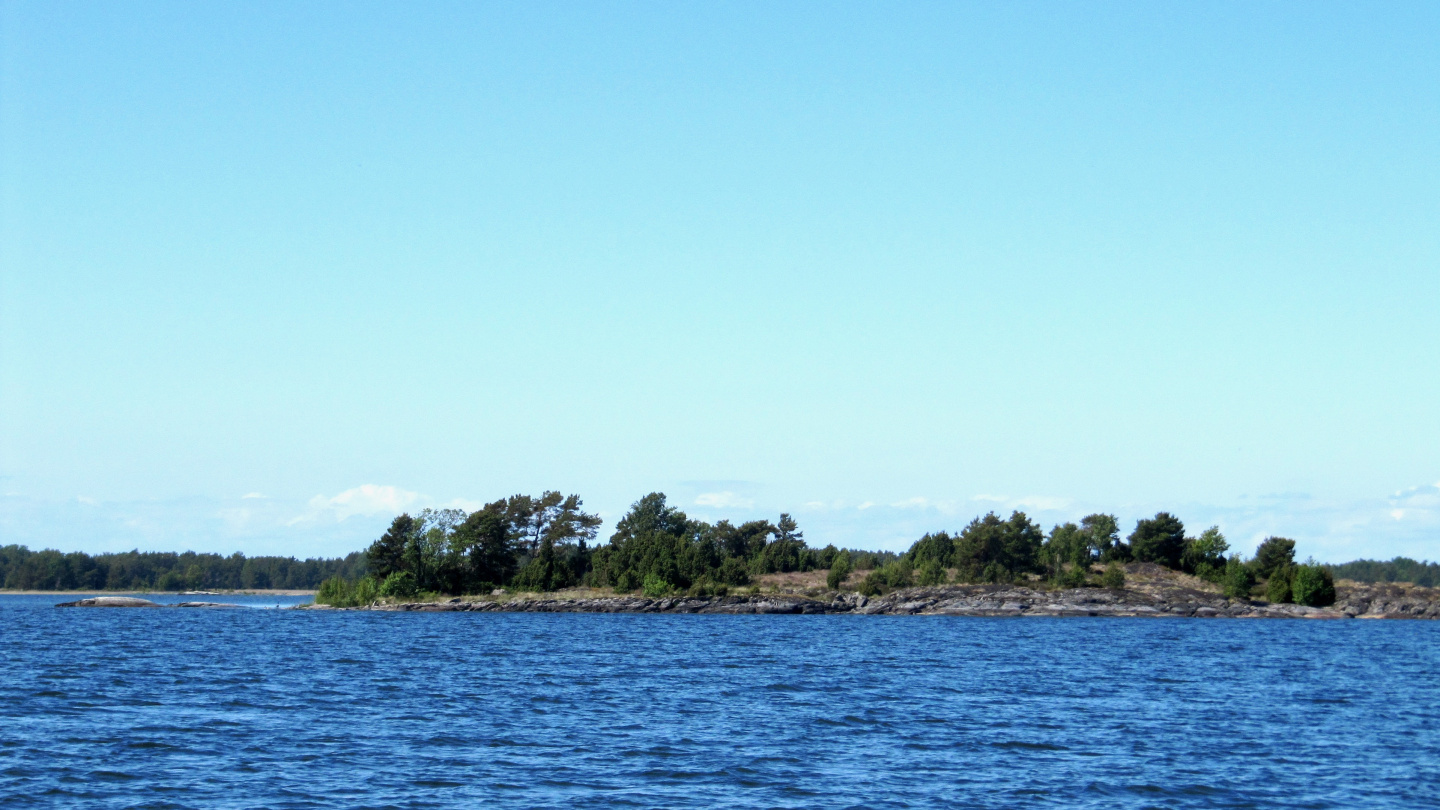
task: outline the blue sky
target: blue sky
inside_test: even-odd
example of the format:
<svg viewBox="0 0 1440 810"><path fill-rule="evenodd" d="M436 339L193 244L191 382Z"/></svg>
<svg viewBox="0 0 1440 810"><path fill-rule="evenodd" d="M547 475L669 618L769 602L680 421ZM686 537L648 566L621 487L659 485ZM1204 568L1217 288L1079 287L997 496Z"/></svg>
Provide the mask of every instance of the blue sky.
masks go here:
<svg viewBox="0 0 1440 810"><path fill-rule="evenodd" d="M1097 510L1133 520L1168 508L1195 530L1218 523L1241 551L1278 532L1321 560L1440 554L1440 8L1433 3L579 4L57 4L2 1L0 72L0 542L92 551L143 548L328 555L364 547L399 509L482 502L516 492L575 491L612 522L637 497L658 489L698 518L796 515L811 543L901 549L926 530L956 529L983 511L1022 508L1047 526Z"/></svg>

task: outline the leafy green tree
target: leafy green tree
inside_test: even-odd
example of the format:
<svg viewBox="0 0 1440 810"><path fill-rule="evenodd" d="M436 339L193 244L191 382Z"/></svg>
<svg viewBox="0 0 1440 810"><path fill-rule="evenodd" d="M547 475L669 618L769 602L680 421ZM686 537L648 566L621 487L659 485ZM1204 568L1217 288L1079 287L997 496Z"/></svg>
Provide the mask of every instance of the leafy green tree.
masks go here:
<svg viewBox="0 0 1440 810"><path fill-rule="evenodd" d="M548 536L542 538L536 554L529 563L515 578L515 585L520 589L539 591L549 591L554 589L556 582L556 558L553 540Z"/></svg>
<svg viewBox="0 0 1440 810"><path fill-rule="evenodd" d="M1152 562L1176 569L1180 568L1186 542L1183 523L1177 518L1166 512L1159 512L1154 518L1138 520L1135 531L1129 536L1129 545L1135 560L1143 562Z"/></svg>
<svg viewBox="0 0 1440 810"><path fill-rule="evenodd" d="M487 508L471 513L456 529L451 541L454 548L466 561L466 590L476 592L504 585L515 572L516 554L503 510Z"/></svg>
<svg viewBox="0 0 1440 810"><path fill-rule="evenodd" d="M1229 549L1228 542L1217 526L1211 526L1197 538L1187 538L1182 556L1182 570L1212 581L1219 578L1225 564L1225 555Z"/></svg>
<svg viewBox="0 0 1440 810"><path fill-rule="evenodd" d="M1080 529L1095 559L1101 562L1119 561L1124 562L1131 560L1130 548L1120 540L1120 531L1118 519L1113 514L1095 513L1082 518Z"/></svg>
<svg viewBox="0 0 1440 810"><path fill-rule="evenodd" d="M1072 566L1088 565L1091 559L1091 552L1087 538L1075 523L1069 522L1052 528L1049 538L1045 542L1041 551L1042 562L1048 572L1049 578L1057 582L1061 580L1067 563Z"/></svg>
<svg viewBox="0 0 1440 810"><path fill-rule="evenodd" d="M1126 580L1124 568L1117 562L1113 561L1107 565L1101 579L1101 583L1104 588L1115 590L1124 588Z"/></svg>
<svg viewBox="0 0 1440 810"><path fill-rule="evenodd" d="M774 539L763 547L755 558L753 567L757 573L777 573L806 570L806 562L814 562L809 558L802 534L792 516L785 512L773 528Z"/></svg>
<svg viewBox="0 0 1440 810"><path fill-rule="evenodd" d="M1045 533L1022 512L1015 511L1007 521L992 512L974 520L954 539L952 565L959 569L959 581L1010 581L1017 574L1043 571L1040 555Z"/></svg>
<svg viewBox="0 0 1440 810"><path fill-rule="evenodd" d="M512 532L512 538L520 552L532 555L538 551L541 542L548 537L554 547L593 540L602 521L598 516L586 513L582 510L583 502L576 494L566 496L557 491L546 491L541 496L515 495L504 501L491 504L485 508L502 513Z"/></svg>
<svg viewBox="0 0 1440 810"><path fill-rule="evenodd" d="M396 516L385 533L370 546L366 553L370 571L383 580L393 572L404 570L405 566L404 554L411 539L417 532L418 527L414 519L407 513Z"/></svg>
<svg viewBox="0 0 1440 810"><path fill-rule="evenodd" d="M943 532L927 533L920 540L916 541L905 554L914 565L922 565L927 562L933 561L945 567L953 566L955 559L955 544L949 533Z"/></svg>
<svg viewBox="0 0 1440 810"><path fill-rule="evenodd" d="M663 493L651 493L632 505L630 511L619 520L610 540L608 552L602 557L597 555L594 581L596 585L611 584L619 591L629 591L643 584L651 574L673 586L687 588L709 569L709 565L719 566L719 549L713 542L701 542L702 526L689 520L684 513L668 505ZM605 565L604 569L597 567L602 560Z"/></svg>
<svg viewBox="0 0 1440 810"><path fill-rule="evenodd" d="M1336 597L1333 577L1329 570L1322 566L1315 564L1312 560L1293 569L1290 588L1295 603L1315 607L1321 607L1334 604Z"/></svg>
<svg viewBox="0 0 1440 810"><path fill-rule="evenodd" d="M1294 555L1295 541L1287 538L1271 536L1261 543L1252 562L1256 574L1261 578L1268 578L1278 569L1294 566Z"/></svg>

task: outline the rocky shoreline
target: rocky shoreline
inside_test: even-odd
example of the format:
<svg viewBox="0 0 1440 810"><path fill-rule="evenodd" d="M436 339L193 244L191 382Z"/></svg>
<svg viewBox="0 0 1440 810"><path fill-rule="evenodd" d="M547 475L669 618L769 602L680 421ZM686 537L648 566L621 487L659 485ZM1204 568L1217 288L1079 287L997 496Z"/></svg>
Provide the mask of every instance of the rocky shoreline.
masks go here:
<svg viewBox="0 0 1440 810"><path fill-rule="evenodd" d="M415 612L658 613L707 614L798 614L943 615L1006 617L1047 616L1180 617L1193 618L1440 619L1440 590L1397 584L1363 584L1348 582L1337 583L1337 603L1324 608L1227 598L1200 581L1150 566L1131 564L1136 581L1121 589L1086 588L1051 590L1014 585L954 585L900 589L878 597L814 589L738 595L650 597L588 593L510 594L443 601L384 603L342 609L324 605L304 605L298 609ZM101 596L60 603L56 607L235 608L240 605L200 601L165 604L130 596Z"/></svg>
<svg viewBox="0 0 1440 810"><path fill-rule="evenodd" d="M1048 591L1004 585L959 585L923 588L906 588L872 599L856 593L833 593L825 595L773 594L710 596L556 598L544 597L461 600L384 604L353 608L334 608L322 605L304 606L311 610L362 610L412 612L510 612L741 614L822 614L1008 616L1099 616L1132 617L1375 619L1440 619L1440 602L1433 591L1421 594L1394 586L1366 586L1342 589L1338 603L1326 608L1233 599L1213 593L1181 586L1110 590L1095 588Z"/></svg>

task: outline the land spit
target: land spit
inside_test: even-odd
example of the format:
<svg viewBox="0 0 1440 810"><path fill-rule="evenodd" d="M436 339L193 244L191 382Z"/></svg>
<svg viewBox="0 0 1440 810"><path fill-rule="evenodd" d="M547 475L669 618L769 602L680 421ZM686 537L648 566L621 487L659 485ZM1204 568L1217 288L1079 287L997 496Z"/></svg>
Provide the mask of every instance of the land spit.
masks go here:
<svg viewBox="0 0 1440 810"><path fill-rule="evenodd" d="M1084 588L1048 591L1010 585L955 585L900 589L876 598L850 592L807 595L779 593L717 596L672 596L653 598L632 595L573 597L536 594L426 602L382 603L352 608L335 608L313 604L303 609L444 612L686 613L691 614L844 614L889 615L1186 617L1351 619L1355 618L1395 618L1440 619L1440 603L1434 590L1380 586L1342 587L1338 603L1324 608L1227 598L1219 594L1183 587L1149 587L1130 589Z"/></svg>
<svg viewBox="0 0 1440 810"><path fill-rule="evenodd" d="M1092 588L1049 589L1036 578L1020 584L956 585L905 588L870 597L851 591L825 589L823 571L765 575L749 593L648 597L588 589L543 593L507 593L407 602L388 600L361 607L337 608L324 605L300 606L308 610L366 610L370 611L763 614L961 615L974 616L1058 616L1285 618L1397 618L1440 619L1440 589L1393 583L1366 584L1343 580L1336 583L1336 604L1322 608L1225 597L1216 584L1150 563L1126 564L1126 586L1119 589ZM58 604L62 607L171 607L212 608L237 606L210 602L185 602L168 606L132 596L102 596Z"/></svg>

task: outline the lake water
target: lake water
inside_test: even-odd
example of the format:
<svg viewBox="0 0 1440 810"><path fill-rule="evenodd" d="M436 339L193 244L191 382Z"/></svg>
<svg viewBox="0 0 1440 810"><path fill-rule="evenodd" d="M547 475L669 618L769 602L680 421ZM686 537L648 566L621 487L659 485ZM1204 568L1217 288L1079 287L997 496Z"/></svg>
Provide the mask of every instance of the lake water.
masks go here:
<svg viewBox="0 0 1440 810"><path fill-rule="evenodd" d="M2 596L0 608L0 804L8 808L608 807L1440 808L1440 623L915 617L472 614L84 609L54 610L58 597Z"/></svg>

